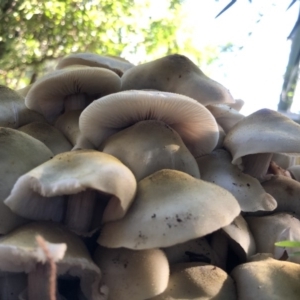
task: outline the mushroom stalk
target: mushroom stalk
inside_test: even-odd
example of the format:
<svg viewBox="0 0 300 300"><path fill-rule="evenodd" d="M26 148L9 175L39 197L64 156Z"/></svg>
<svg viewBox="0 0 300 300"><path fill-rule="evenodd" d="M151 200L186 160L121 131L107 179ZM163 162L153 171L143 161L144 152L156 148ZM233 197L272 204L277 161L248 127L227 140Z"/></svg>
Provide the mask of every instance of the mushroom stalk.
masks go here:
<svg viewBox="0 0 300 300"><path fill-rule="evenodd" d="M90 228L94 211L96 198L97 196L97 192L93 190L88 190L83 192L82 192L69 196L68 201L67 209L65 219L65 223L68 228L74 231L79 232L89 232Z"/></svg>
<svg viewBox="0 0 300 300"><path fill-rule="evenodd" d="M50 275L50 265L47 263L43 264L41 263L37 263L35 269L31 271L28 275L28 300L41 300L39 299L48 300L55 300L56 298L56 294L51 291L50 282L49 283Z"/></svg>
<svg viewBox="0 0 300 300"><path fill-rule="evenodd" d="M72 94L74 95L67 96L65 99L64 105L65 109L65 112L72 110L83 110L89 103L88 98L87 100L87 95L83 94Z"/></svg>
<svg viewBox="0 0 300 300"><path fill-rule="evenodd" d="M260 153L256 154L253 154L247 155L242 158L244 167L244 173L250 175L259 180L263 180L268 170L272 157L273 153Z"/></svg>

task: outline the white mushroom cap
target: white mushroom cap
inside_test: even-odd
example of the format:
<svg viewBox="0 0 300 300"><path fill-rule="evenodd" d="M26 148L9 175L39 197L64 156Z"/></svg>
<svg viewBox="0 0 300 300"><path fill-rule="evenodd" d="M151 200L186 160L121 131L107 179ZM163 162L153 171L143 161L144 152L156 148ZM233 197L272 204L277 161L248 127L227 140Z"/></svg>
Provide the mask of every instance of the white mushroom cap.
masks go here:
<svg viewBox="0 0 300 300"><path fill-rule="evenodd" d="M4 236L0 240L0 269L5 271L14 272L22 272L29 273L35 266L39 262L44 258L38 250L35 239L37 235L41 235L44 239L48 241L50 247L53 255L57 258L57 276L67 275L79 277L81 289L87 299L96 300L100 300L100 283L101 273L99 269L92 260L83 242L78 237L57 224L46 222L39 223L31 223L18 228ZM66 251L64 256L64 251Z"/></svg>
<svg viewBox="0 0 300 300"><path fill-rule="evenodd" d="M138 181L151 174L162 169L175 169L186 173L196 178L200 178L200 175L196 160L184 144L178 133L165 123L153 120L148 120L139 122L109 137L102 146L102 151L118 158L132 171Z"/></svg>
<svg viewBox="0 0 300 300"><path fill-rule="evenodd" d="M236 199L228 192L224 189L216 185L194 178L189 175L179 171L171 170L161 170L145 178L138 183L138 188L136 197L131 207L124 218L117 221L106 223L102 228L98 243L103 246L113 248L124 247L132 249L146 249L170 246L203 236L229 224L240 212L240 207Z"/></svg>
<svg viewBox="0 0 300 300"><path fill-rule="evenodd" d="M3 85L0 85L0 126L5 127L13 128L17 128L26 124L37 121L40 122L46 122L43 116L35 111L28 109L25 105L23 97L16 92Z"/></svg>
<svg viewBox="0 0 300 300"><path fill-rule="evenodd" d="M300 125L294 122L290 119L279 113L268 109L261 109L246 117L235 125L227 134L223 145L230 151L233 157L232 163L237 164L240 158L247 155L261 153L278 153L282 152L287 153L295 153L299 152L300 146Z"/></svg>
<svg viewBox="0 0 300 300"><path fill-rule="evenodd" d="M57 155L52 159L37 167L19 178L14 187L10 195L5 202L11 209L19 214L35 220L61 220L64 210L64 201L61 195L69 195L78 193L87 189L93 189L102 193L112 195L103 215L103 222L116 220L124 216L134 198L136 190L136 181L134 176L131 171L116 158L108 154L92 150L79 150L68 152Z"/></svg>
<svg viewBox="0 0 300 300"><path fill-rule="evenodd" d="M3 202L9 195L15 183L20 176L51 158L53 154L43 143L26 134L14 129L0 127L0 199L3 201L0 201L0 234L4 234L27 221L19 216L13 213Z"/></svg>
<svg viewBox="0 0 300 300"><path fill-rule="evenodd" d="M300 293L300 287L299 283L300 279L300 265L285 261L279 261L269 257L258 255L258 260L239 265L230 274L235 281L237 289L238 299L241 300L281 300L285 299L292 300L298 300Z"/></svg>
<svg viewBox="0 0 300 300"><path fill-rule="evenodd" d="M295 256L291 255L294 252L299 251L299 249L287 248L283 248L275 246L276 242L288 240L293 241L300 241L300 220L296 218L291 215L292 214L282 213L272 215L268 216L254 217L245 217L248 224L256 242L257 248L257 253L272 253L275 259L281 259L286 251L289 261L296 262L300 263L300 257L296 255Z"/></svg>
<svg viewBox="0 0 300 300"><path fill-rule="evenodd" d="M61 59L55 69L62 69L68 66L73 65L82 65L94 67L98 67L110 69L116 73L120 76L127 70L135 66L126 60L111 56L103 56L93 53L73 53Z"/></svg>
<svg viewBox="0 0 300 300"><path fill-rule="evenodd" d="M70 151L72 147L70 143L62 133L57 129L49 124L40 122L33 122L31 123L18 128L18 130L28 134L33 137L42 142L52 151L54 155L64 152Z"/></svg>
<svg viewBox="0 0 300 300"><path fill-rule="evenodd" d="M81 115L79 121L79 126L82 133L87 138L97 147L107 138L113 134L140 121L147 120L156 120L164 122L173 128L181 137L183 141L194 156L198 156L211 152L217 144L219 133L217 124L213 116L204 106L192 99L186 96L169 93L152 91L125 91L103 97L95 101L84 110Z"/></svg>
<svg viewBox="0 0 300 300"><path fill-rule="evenodd" d="M122 90L128 90L155 89L161 91L170 92L185 95L192 98L204 105L216 103L232 103L234 100L228 90L224 86L208 77L188 58L182 55L176 54L172 54L156 60L136 66L126 71L122 77Z"/></svg>
<svg viewBox="0 0 300 300"><path fill-rule="evenodd" d="M155 297L151 298L151 300L208 300L212 299L217 300L237 300L235 285L231 277L224 271L216 266L200 263L181 263L177 264L174 264L171 268L170 278L168 286L165 292Z"/></svg>
<svg viewBox="0 0 300 300"><path fill-rule="evenodd" d="M46 118L48 122L53 122L64 109L64 101L67 96L82 94L86 95L88 103L93 101L93 100L105 95L119 91L121 83L119 77L113 72L107 69L92 67L77 66L72 68L54 71L36 81L32 86L25 99L25 103L27 107L40 113Z"/></svg>
<svg viewBox="0 0 300 300"><path fill-rule="evenodd" d="M139 251L126 249L124 248L114 249L99 247L94 254L94 260L101 270L102 274L102 284L108 287L108 295L109 300L138 300L151 298L163 292L167 287L169 279L169 266L168 261L163 251L158 249L140 250Z"/></svg>
<svg viewBox="0 0 300 300"><path fill-rule="evenodd" d="M231 157L229 153L223 149L219 149L214 151L210 154L196 159L199 167L202 179L216 184L226 189L235 196L239 203L243 212L252 212L261 210L266 211L271 211L275 209L277 205L276 200L271 195L266 193L258 180L244 173L236 166L231 163Z"/></svg>

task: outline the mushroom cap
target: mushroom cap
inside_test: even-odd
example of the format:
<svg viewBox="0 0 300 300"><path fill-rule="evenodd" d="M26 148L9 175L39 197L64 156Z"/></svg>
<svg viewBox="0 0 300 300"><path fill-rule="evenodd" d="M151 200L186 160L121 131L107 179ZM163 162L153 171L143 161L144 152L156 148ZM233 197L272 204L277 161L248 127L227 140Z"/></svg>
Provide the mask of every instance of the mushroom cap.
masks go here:
<svg viewBox="0 0 300 300"><path fill-rule="evenodd" d="M243 264L237 266L230 274L235 281L237 289L238 299L241 300L280 300L284 299L295 300L299 300L300 288L299 282L300 278L300 265L285 261L279 261L269 257L267 259L263 256L258 256L258 258L263 257L257 261L253 261Z"/></svg>
<svg viewBox="0 0 300 300"><path fill-rule="evenodd" d="M112 249L102 247L98 247L94 255L94 260L101 270L102 274L102 284L108 287L109 300L138 300L151 298L163 292L167 287L169 279L169 266L168 261L163 251L158 249L139 250L139 251L122 248Z"/></svg>
<svg viewBox="0 0 300 300"><path fill-rule="evenodd" d="M28 221L13 213L3 202L4 199L9 196L10 192L18 178L33 168L50 159L54 154L41 142L27 134L14 129L0 127L0 199L3 201L0 201L0 234L4 234L10 231L14 228Z"/></svg>
<svg viewBox="0 0 300 300"><path fill-rule="evenodd" d="M179 263L171 266L171 272L168 286L164 293L150 299L153 300L208 300L212 299L217 300L225 300L223 299L237 300L236 292L234 282L230 276L223 270L213 265L198 263Z"/></svg>
<svg viewBox="0 0 300 300"><path fill-rule="evenodd" d="M43 116L36 112L27 108L25 105L23 97L13 90L5 86L0 85L0 126L2 127L17 128L26 124L36 121L45 122L45 120Z"/></svg>
<svg viewBox="0 0 300 300"><path fill-rule="evenodd" d="M231 164L231 155L225 150L219 149L214 151L210 154L196 159L197 163L199 167L202 179L216 184L224 188L234 195L241 207L241 210L245 212L253 212L262 210L265 211L273 211L277 205L276 200L271 195L266 193L258 180L242 172L238 167Z"/></svg>
<svg viewBox="0 0 300 300"><path fill-rule="evenodd" d="M300 141L299 137L300 133L300 125L299 125L287 117L275 111L268 109L261 109L246 117L235 125L227 134L224 141L224 147L230 151L233 157L232 163L237 164L239 159L240 158L247 155L261 153L295 153L299 152L300 146Z"/></svg>
<svg viewBox="0 0 300 300"><path fill-rule="evenodd" d="M64 199L59 196L74 194L81 192L87 189L93 189L102 193L113 195L106 207L103 216L103 222L116 220L124 216L134 198L137 184L134 176L131 171L116 158L108 154L93 150L76 150L78 151L67 152L57 155L52 159L37 167L19 178L11 192L10 196L5 200L5 204L9 206L11 210L30 219L41 220L57 220L62 218L64 205Z"/></svg>
<svg viewBox="0 0 300 300"><path fill-rule="evenodd" d="M288 248L284 248L276 246L275 247L275 243L280 241L289 240L300 241L300 221L296 218L290 214L286 213L278 213L273 215L268 216L252 217L246 217L247 222L256 242L257 248L257 253L272 253L275 259L280 260L286 251L289 257L288 260L294 262L300 263L300 257L296 255L291 257L290 254L294 252L299 251L299 249Z"/></svg>
<svg viewBox="0 0 300 300"><path fill-rule="evenodd" d="M291 166L287 169L291 174L294 179L299 182L300 182L300 165L295 165Z"/></svg>
<svg viewBox="0 0 300 300"><path fill-rule="evenodd" d="M124 247L132 249L146 249L170 246L203 236L229 224L240 212L240 207L236 199L228 192L224 189L216 185L194 178L189 175L179 171L173 170L161 170L145 178L138 183L137 195L131 207L123 219L116 221L104 224L98 242L102 246L113 248Z"/></svg>
<svg viewBox="0 0 300 300"><path fill-rule="evenodd" d="M175 169L186 173L196 178L200 178L199 170L195 159L186 147L178 133L165 123L153 120L149 120L139 122L109 137L102 146L102 151L118 158L132 171L138 181L162 169Z"/></svg>
<svg viewBox="0 0 300 300"><path fill-rule="evenodd" d="M236 110L225 104L215 104L213 105L208 105L206 106L208 110L212 113L216 120L219 125L221 125L222 129L227 133L229 132L231 128L237 124L237 123L245 118L245 116L241 114Z"/></svg>
<svg viewBox="0 0 300 300"><path fill-rule="evenodd" d="M40 235L48 242L49 248L52 252L52 256L56 257L57 271L57 275L69 275L80 278L80 283L82 291L87 299L96 300L100 299L100 293L99 289L100 285L101 273L99 269L92 260L87 249L81 239L67 230L63 227L57 224L48 222L41 222L37 223L31 223L20 227L0 238L0 269L5 271L14 272L23 272L27 273L34 269L36 263L41 262L43 258L36 245L36 236Z"/></svg>
<svg viewBox="0 0 300 300"><path fill-rule="evenodd" d="M203 105L188 97L171 93L151 91L125 91L103 97L95 101L86 108L82 113L79 120L79 126L82 133L89 140L97 147L107 138L113 134L140 121L147 120L156 120L164 122L175 130L181 137L184 143L194 156L197 156L212 152L218 141L219 133L217 124L213 116Z"/></svg>
<svg viewBox="0 0 300 300"><path fill-rule="evenodd" d="M90 102L93 100L105 95L119 91L121 84L120 78L113 72L107 69L94 67L77 66L72 68L54 71L41 78L34 83L25 98L25 103L27 107L42 114L46 118L48 122L53 122L64 109L64 101L67 96L81 94L85 94Z"/></svg>
<svg viewBox="0 0 300 300"><path fill-rule="evenodd" d="M224 86L208 77L188 58L182 55L176 54L172 54L153 61L136 66L126 71L122 77L122 90L128 90L155 89L161 91L176 93L188 96L196 100L204 105L215 103L232 103L234 100L228 90Z"/></svg>
<svg viewBox="0 0 300 300"><path fill-rule="evenodd" d="M71 65L82 65L94 67L99 67L109 69L116 73L120 76L127 70L135 66L126 60L111 56L103 56L93 53L73 53L61 59L55 69L62 69L67 67Z"/></svg>
<svg viewBox="0 0 300 300"><path fill-rule="evenodd" d="M287 212L291 214L295 215L300 219L300 202L299 198L300 190L300 183L297 181L292 179L285 176L276 175L271 177L270 179L262 183L262 185L266 192L272 195L275 199L277 203L277 206L274 212Z"/></svg>
<svg viewBox="0 0 300 300"><path fill-rule="evenodd" d="M62 133L57 129L49 124L40 122L33 122L31 123L18 128L18 130L24 132L42 142L52 151L54 155L64 152L70 151L72 147L70 143Z"/></svg>

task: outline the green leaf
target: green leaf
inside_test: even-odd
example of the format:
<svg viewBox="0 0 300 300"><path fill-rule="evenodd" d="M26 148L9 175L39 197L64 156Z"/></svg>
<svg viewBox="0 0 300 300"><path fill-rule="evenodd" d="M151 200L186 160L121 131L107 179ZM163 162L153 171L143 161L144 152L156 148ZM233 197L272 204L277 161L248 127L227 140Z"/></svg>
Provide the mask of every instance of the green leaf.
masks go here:
<svg viewBox="0 0 300 300"><path fill-rule="evenodd" d="M300 247L300 241L278 241L280 242L277 242L276 241L275 246L284 247Z"/></svg>

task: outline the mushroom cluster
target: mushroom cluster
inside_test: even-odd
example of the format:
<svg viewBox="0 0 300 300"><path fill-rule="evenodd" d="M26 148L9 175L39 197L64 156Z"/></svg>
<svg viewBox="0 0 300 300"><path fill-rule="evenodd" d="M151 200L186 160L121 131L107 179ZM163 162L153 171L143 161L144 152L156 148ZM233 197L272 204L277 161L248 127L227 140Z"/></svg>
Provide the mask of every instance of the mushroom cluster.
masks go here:
<svg viewBox="0 0 300 300"><path fill-rule="evenodd" d="M89 53L76 53L62 59L55 69L22 91L14 91L0 85L0 179L1 208L0 213L0 299L15 300L168 300L207 299L249 300L300 299L300 257L294 254L298 249L275 248L275 243L282 240L300 240L299 167L295 164L300 153L300 125L275 111L262 109L245 118L239 111L243 105L243 100L235 100L225 87L205 75L193 62L183 55L175 54L136 66L120 58Z"/></svg>

